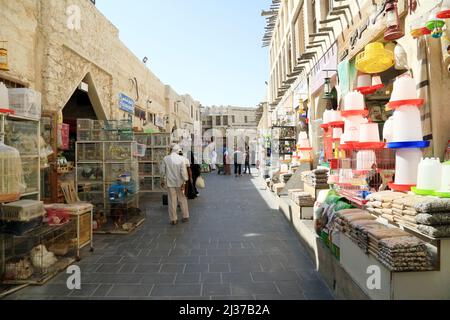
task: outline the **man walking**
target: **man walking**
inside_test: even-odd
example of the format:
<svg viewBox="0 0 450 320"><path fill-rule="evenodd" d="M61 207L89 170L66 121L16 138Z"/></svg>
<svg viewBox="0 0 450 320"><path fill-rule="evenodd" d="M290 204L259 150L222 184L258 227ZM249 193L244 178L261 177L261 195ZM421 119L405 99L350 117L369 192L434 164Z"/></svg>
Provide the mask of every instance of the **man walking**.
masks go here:
<svg viewBox="0 0 450 320"><path fill-rule="evenodd" d="M248 174L252 175L251 174L250 159L250 153L248 147L245 153L245 161L244 174L247 174L247 168L248 170Z"/></svg>
<svg viewBox="0 0 450 320"><path fill-rule="evenodd" d="M169 214L172 226L178 224L177 205L179 204L181 208L183 216L182 222L184 223L189 221L189 214L187 198L183 192L186 183L189 179L189 177L186 164L185 159L178 154L181 150L180 145L173 145L171 154L164 158L161 167L161 173L168 190L168 198Z"/></svg>
<svg viewBox="0 0 450 320"><path fill-rule="evenodd" d="M235 176L237 176L235 177L242 176L243 155L239 148L238 150L237 149L234 154L234 158Z"/></svg>

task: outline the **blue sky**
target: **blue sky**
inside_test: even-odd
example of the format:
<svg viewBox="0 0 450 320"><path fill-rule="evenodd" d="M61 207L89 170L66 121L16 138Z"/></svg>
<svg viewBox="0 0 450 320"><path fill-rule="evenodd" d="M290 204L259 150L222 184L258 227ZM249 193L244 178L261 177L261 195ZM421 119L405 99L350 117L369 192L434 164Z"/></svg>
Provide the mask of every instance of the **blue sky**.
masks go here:
<svg viewBox="0 0 450 320"><path fill-rule="evenodd" d="M120 31L120 38L139 58L148 57L147 65L165 84L169 84L180 94L188 93L204 105L220 104L253 107L265 99L266 83L268 75L268 54L266 49L261 48L261 40L264 32L265 20L260 15L262 9L268 9L270 1L266 0L129 0L125 2L120 0L97 0L97 7Z"/></svg>

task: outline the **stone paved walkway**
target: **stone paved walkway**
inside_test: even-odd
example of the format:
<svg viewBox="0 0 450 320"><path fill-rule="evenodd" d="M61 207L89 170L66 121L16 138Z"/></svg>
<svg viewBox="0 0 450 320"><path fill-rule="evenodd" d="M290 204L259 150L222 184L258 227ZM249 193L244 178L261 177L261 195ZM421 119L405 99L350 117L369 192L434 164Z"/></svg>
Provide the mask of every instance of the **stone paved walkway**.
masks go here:
<svg viewBox="0 0 450 320"><path fill-rule="evenodd" d="M219 176L213 173L206 177L207 189L201 191L200 198L190 201L191 220L189 224L183 224L173 227L168 224L167 207L163 207L159 198L141 200L141 206L147 209L148 218L144 226L129 236L95 236L95 253L86 252L79 264L82 271L82 290L69 292L65 284L68 275L62 273L44 286L26 288L8 299L220 299L240 300L245 299L333 299L330 291L320 278L307 254L283 216L273 204L273 196L266 190L262 190L262 179L246 177L239 178Z"/></svg>

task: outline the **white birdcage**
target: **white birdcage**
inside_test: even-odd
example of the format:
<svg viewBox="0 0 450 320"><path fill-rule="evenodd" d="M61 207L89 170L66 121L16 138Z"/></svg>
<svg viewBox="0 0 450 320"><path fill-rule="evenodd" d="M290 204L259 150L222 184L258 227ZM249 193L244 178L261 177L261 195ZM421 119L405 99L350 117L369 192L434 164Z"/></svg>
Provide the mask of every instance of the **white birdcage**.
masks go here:
<svg viewBox="0 0 450 320"><path fill-rule="evenodd" d="M25 187L22 168L22 164L20 154L18 150L4 144L3 141L0 141L0 203L11 202L17 200L22 192L24 192Z"/></svg>

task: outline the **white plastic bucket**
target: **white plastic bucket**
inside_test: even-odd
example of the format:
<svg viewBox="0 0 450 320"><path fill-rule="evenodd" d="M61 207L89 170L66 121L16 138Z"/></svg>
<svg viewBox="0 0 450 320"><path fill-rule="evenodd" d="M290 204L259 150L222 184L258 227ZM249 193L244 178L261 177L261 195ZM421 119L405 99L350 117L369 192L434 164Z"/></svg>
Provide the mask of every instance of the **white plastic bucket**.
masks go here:
<svg viewBox="0 0 450 320"><path fill-rule="evenodd" d="M416 83L414 79L412 77L408 76L403 76L394 81L394 85L393 90L391 97L391 101L408 100L413 99L417 99Z"/></svg>
<svg viewBox="0 0 450 320"><path fill-rule="evenodd" d="M354 117L349 117L345 119L345 127L344 131L345 135L345 141L348 142L354 142L359 141L360 137L360 130L361 124L366 123L367 123L367 119L361 116L352 116Z"/></svg>
<svg viewBox="0 0 450 320"><path fill-rule="evenodd" d="M402 185L417 185L417 179L418 167L423 155L421 149L399 149L396 153L395 184Z"/></svg>
<svg viewBox="0 0 450 320"><path fill-rule="evenodd" d="M424 190L438 190L441 186L441 164L439 159L431 158L425 158L427 159L422 159L418 167L417 189Z"/></svg>
<svg viewBox="0 0 450 320"><path fill-rule="evenodd" d="M363 87L367 87L371 86L372 82L372 80L371 75L365 74L361 74L363 75L359 75L357 79L357 87L359 88Z"/></svg>
<svg viewBox="0 0 450 320"><path fill-rule="evenodd" d="M379 127L377 123L368 123L364 124L360 124L360 136L359 141L362 142L380 142L380 140Z"/></svg>
<svg viewBox="0 0 450 320"><path fill-rule="evenodd" d="M354 91L347 94L344 99L344 109L345 111L354 110L364 110L365 108L364 96L361 93Z"/></svg>
<svg viewBox="0 0 450 320"><path fill-rule="evenodd" d="M393 141L397 142L414 141L423 141L423 135L420 110L414 106L402 106L395 111L393 116L394 120L393 127Z"/></svg>

